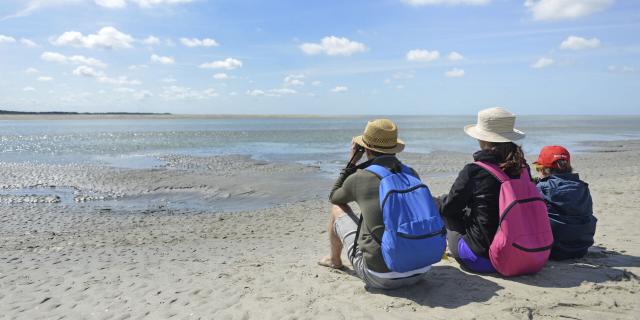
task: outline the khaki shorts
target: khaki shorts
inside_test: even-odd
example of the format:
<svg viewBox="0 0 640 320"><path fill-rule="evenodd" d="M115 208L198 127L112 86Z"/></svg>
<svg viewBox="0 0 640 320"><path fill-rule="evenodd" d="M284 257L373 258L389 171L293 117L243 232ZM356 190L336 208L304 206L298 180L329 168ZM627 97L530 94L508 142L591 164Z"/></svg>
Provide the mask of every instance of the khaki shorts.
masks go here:
<svg viewBox="0 0 640 320"><path fill-rule="evenodd" d="M425 273L417 274L409 277L401 278L382 278L375 275L367 268L360 248L354 247L356 234L358 225L355 217L350 214L346 214L336 219L334 226L334 232L341 240L344 249L354 270L358 277L362 279L368 286L381 289L394 289L415 284L424 278ZM351 253L355 250L355 255Z"/></svg>

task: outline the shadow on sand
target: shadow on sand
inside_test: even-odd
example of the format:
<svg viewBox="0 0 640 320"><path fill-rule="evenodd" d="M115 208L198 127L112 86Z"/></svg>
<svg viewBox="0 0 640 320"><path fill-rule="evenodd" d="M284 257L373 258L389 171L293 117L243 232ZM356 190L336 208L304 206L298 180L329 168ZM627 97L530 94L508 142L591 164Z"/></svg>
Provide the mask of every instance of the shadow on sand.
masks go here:
<svg viewBox="0 0 640 320"><path fill-rule="evenodd" d="M409 287L392 290L384 290L366 287L367 291L372 294L381 294L393 297L409 299L423 306L435 307L456 308L474 302L486 302L504 288L492 280L492 278L503 278L497 274L488 274L478 275L461 271L458 267L446 266L434 266L423 281ZM600 283L611 281L635 281L640 283L640 277L624 268L635 267L640 267L640 257L633 256L596 246L591 248L585 258L561 261L549 261L542 271L534 275L522 276L503 279L533 286L551 288L568 288L580 286L583 282ZM355 273L346 271L355 277Z"/></svg>
<svg viewBox="0 0 640 320"><path fill-rule="evenodd" d="M425 280L409 287L393 290L383 290L372 288L365 288L370 294L381 294L393 297L398 297L411 300L423 306L451 308L456 308L474 302L481 302L488 301L491 297L495 296L497 291L504 288L494 282L472 274L466 274L458 268L450 266L433 266ZM460 293L464 290L464 294Z"/></svg>
<svg viewBox="0 0 640 320"><path fill-rule="evenodd" d="M618 281L629 280L640 281L639 277L632 272L624 269L631 267L640 267L640 257L633 256L614 251L606 250L606 248L596 246L591 248L586 256L580 259L572 259L560 261L554 261L550 260L542 271L534 275L506 278L512 281L539 287L558 288L567 288L580 286L583 282L600 283L608 281ZM500 277L494 274L493 277Z"/></svg>

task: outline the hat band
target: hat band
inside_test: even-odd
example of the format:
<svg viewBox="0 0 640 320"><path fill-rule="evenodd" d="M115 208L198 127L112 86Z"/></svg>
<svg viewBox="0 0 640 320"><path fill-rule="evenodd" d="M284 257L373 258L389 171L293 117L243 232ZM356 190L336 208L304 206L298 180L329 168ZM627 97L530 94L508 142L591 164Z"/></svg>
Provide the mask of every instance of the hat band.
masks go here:
<svg viewBox="0 0 640 320"><path fill-rule="evenodd" d="M373 144L370 143L365 140L366 137L364 135L362 140L366 145L368 147L371 149L373 148L378 149L392 149L397 147L397 142L396 145L390 146L381 146Z"/></svg>

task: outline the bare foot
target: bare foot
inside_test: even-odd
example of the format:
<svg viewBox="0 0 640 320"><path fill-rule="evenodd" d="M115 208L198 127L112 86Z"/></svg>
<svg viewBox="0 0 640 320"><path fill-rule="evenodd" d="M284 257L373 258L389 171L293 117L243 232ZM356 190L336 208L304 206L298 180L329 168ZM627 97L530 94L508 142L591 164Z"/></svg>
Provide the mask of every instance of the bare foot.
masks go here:
<svg viewBox="0 0 640 320"><path fill-rule="evenodd" d="M330 256L327 256L325 257L319 261L318 260L318 265L334 269L343 269L344 267L341 262L335 263L332 261Z"/></svg>

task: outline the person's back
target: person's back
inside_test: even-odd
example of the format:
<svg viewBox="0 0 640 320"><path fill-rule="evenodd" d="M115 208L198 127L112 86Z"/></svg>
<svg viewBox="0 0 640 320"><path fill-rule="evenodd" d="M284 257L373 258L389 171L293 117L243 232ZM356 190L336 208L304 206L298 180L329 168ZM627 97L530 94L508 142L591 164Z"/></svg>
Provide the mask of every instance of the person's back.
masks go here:
<svg viewBox="0 0 640 320"><path fill-rule="evenodd" d="M380 197L379 193L380 183L380 178L373 173L363 169L370 165L379 165L389 169L394 170L401 165L400 161L394 156L379 156L358 166L355 172L348 177L340 186L336 185L330 195L330 201L334 204L342 204L350 202L356 202L362 214L362 225L359 232L357 242L359 248L362 252L364 260L369 270L380 273L390 272L383 259L379 243L374 239L381 239L384 231L384 225L382 211L380 207Z"/></svg>
<svg viewBox="0 0 640 320"><path fill-rule="evenodd" d="M481 110L478 114L477 124L465 126L464 132L478 140L481 150L474 154L474 163L467 164L460 172L448 194L441 197L440 211L445 222L447 230L447 239L451 254L465 270L480 273L489 273L498 272L505 276L513 276L534 273L540 270L547 261L551 245L551 232L544 204L531 180L522 148L512 141L524 138L524 133L514 128L516 115L503 108L498 107Z"/></svg>
<svg viewBox="0 0 640 320"><path fill-rule="evenodd" d="M570 156L567 150L558 146L550 146L542 149L539 158L535 163L540 176L537 187L546 202L550 221L554 237L554 242L551 254L552 259L558 260L583 257L593 243L597 220L593 215L591 194L587 183L579 179L578 173L573 173L570 164Z"/></svg>
<svg viewBox="0 0 640 320"><path fill-rule="evenodd" d="M443 224L427 187L420 181L417 173L400 162L395 155L404 149L404 143L397 138L397 128L391 120L381 119L369 122L363 135L353 138L349 163L338 178L330 194L330 200L333 204L329 226L329 236L331 247L331 254L319 261L320 265L333 268L342 268L341 252L344 247L355 272L368 286L385 289L391 289L411 285L421 280L432 264L440 260L445 246ZM353 213L348 204L355 201L362 212L360 219ZM355 165L365 153L368 161L357 166ZM433 242L429 239L438 237Z"/></svg>

